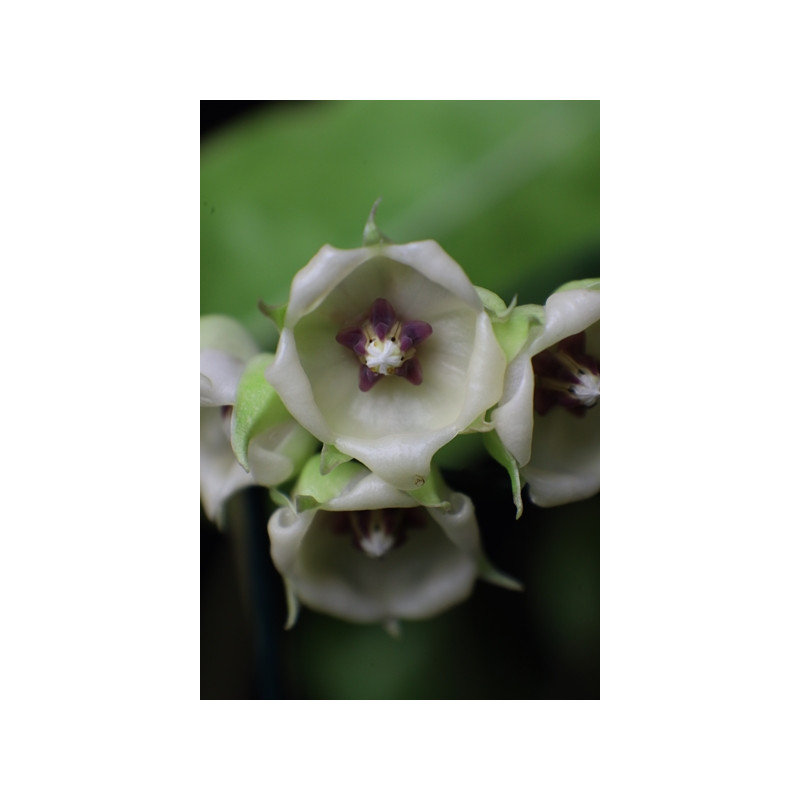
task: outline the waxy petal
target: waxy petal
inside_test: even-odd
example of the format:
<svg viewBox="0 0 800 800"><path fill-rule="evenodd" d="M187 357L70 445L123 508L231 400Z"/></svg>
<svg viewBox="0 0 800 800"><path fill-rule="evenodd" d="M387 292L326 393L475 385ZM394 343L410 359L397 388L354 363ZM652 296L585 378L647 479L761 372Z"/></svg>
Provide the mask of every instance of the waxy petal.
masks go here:
<svg viewBox="0 0 800 800"><path fill-rule="evenodd" d="M563 408L555 407L549 410L547 414L536 418L532 442L532 460L520 470L522 477L529 485L528 491L531 501L542 507L550 507L591 497L600 490L600 415L598 406L588 410L584 417L578 417Z"/></svg>
<svg viewBox="0 0 800 800"><path fill-rule="evenodd" d="M404 490L419 488L429 477L431 456L500 400L506 360L478 295L461 268L433 241L399 245L383 245L345 252L326 246L294 277L276 358L266 375L294 417L318 439L361 461L387 481ZM412 358L419 358L419 366L411 364L403 381L388 373L384 381L362 370L357 355L351 356L337 340L337 334L360 321L362 325L396 325L397 320L409 321L407 343L430 338ZM424 372L424 380L417 386L415 382Z"/></svg>
<svg viewBox="0 0 800 800"><path fill-rule="evenodd" d="M419 507L416 501L362 467L350 464L336 469L324 479L338 484L337 470L344 469L344 484L336 495L312 509L298 513L291 507L282 507L271 516L268 525L272 558L289 591L308 607L353 622L380 623L398 619L422 619L430 617L464 600L471 592L476 578L493 579L486 569L488 563L482 550L474 508L469 498L443 487L448 510ZM346 532L338 512L407 508L401 515L404 530L398 530L398 545L385 553L382 559L371 558L353 546L349 536L336 535ZM315 469L318 475L318 465L308 465L304 473ZM328 495L322 486L321 498Z"/></svg>
<svg viewBox="0 0 800 800"><path fill-rule="evenodd" d="M200 495L203 508L208 518L220 526L224 523L223 514L224 504L228 497L240 489L253 483L253 478L240 465L234 455L218 408L200 408Z"/></svg>
<svg viewBox="0 0 800 800"><path fill-rule="evenodd" d="M237 386L244 369L244 362L226 352L211 349L201 350L200 359L200 407L208 407L233 405L235 399Z"/></svg>
<svg viewBox="0 0 800 800"><path fill-rule="evenodd" d="M201 390L200 487L201 501L208 517L220 526L224 525L224 506L227 499L238 490L253 484L268 486L276 485L290 478L318 446L316 440L291 417L276 394L264 379L264 368L273 358L271 354L258 354L258 348L241 325L228 317L201 317Z"/></svg>
<svg viewBox="0 0 800 800"><path fill-rule="evenodd" d="M565 408L569 400L561 398L559 403L547 391L534 391L534 383L539 380L537 368L558 378L560 364L549 348L557 345L583 365L599 369L599 329L600 305L599 282L589 288L561 288L547 299L544 324L509 365L505 381L503 396L492 416L496 431L503 445L520 466L520 474L529 485L529 496L536 505L547 507L588 498L599 491L599 405L587 409L579 398L574 402L578 411ZM574 382L574 375L565 370L562 380ZM587 352L583 352L584 337Z"/></svg>

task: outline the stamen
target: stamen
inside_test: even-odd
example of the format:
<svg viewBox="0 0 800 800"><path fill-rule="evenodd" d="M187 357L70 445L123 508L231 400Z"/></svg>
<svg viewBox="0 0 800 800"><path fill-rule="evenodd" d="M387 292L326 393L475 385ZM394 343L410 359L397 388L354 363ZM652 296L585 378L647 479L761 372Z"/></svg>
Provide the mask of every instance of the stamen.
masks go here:
<svg viewBox="0 0 800 800"><path fill-rule="evenodd" d="M353 351L361 365L359 372L359 387L361 391L368 391L384 376L401 376L414 385L422 383L422 367L416 355L416 347L433 333L430 324L417 320L401 323L389 301L379 297L373 303L361 326L344 328L335 335L337 342Z"/></svg>
<svg viewBox="0 0 800 800"><path fill-rule="evenodd" d="M403 514L402 509L372 509L374 510L350 511L350 522L354 537L355 544L370 558L380 558L403 542L406 536L401 529Z"/></svg>
<svg viewBox="0 0 800 800"><path fill-rule="evenodd" d="M415 529L425 528L427 517L426 511L419 507L399 508L360 510L332 513L331 529L335 535L348 535L352 540L353 545L371 559L380 559L403 544Z"/></svg>
<svg viewBox="0 0 800 800"><path fill-rule="evenodd" d="M600 394L600 377L599 361L585 352L585 331L566 338L553 347L535 356L532 361L535 378L534 407L539 414L546 414L555 404L560 405L577 416L584 416L587 409L597 404Z"/></svg>

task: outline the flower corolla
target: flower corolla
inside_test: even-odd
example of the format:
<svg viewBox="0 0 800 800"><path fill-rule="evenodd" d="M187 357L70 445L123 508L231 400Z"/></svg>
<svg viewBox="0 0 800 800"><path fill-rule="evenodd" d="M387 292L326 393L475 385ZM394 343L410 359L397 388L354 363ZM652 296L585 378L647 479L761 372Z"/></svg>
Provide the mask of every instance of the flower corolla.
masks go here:
<svg viewBox="0 0 800 800"><path fill-rule="evenodd" d="M491 418L500 442L517 464L522 478L528 485L529 498L537 505L548 507L587 498L597 493L600 485L600 415L599 406L600 384L600 303L599 280L567 283L549 297L545 305L542 324L533 326L528 342L510 362L506 377L503 395Z"/></svg>
<svg viewBox="0 0 800 800"><path fill-rule="evenodd" d="M407 491L424 485L430 473L432 456L445 444L474 425L479 426L486 411L501 398L506 360L477 292L459 265L433 240L398 245L380 241L358 249L340 250L326 244L294 277L275 358L266 375L293 416L317 438L348 458L355 458L392 485Z"/></svg>
<svg viewBox="0 0 800 800"><path fill-rule="evenodd" d="M477 577L517 590L520 584L495 570L482 552L473 504L464 494L450 491L436 476L437 502L431 507L422 506L417 498L394 487L357 462L344 463L325 475L320 474L318 455L308 461L294 490L292 503L288 501L273 513L268 523L272 560L285 581L289 610L288 628L294 623L300 604L345 620L363 623L382 623L390 628L401 619L426 619L468 598Z"/></svg>

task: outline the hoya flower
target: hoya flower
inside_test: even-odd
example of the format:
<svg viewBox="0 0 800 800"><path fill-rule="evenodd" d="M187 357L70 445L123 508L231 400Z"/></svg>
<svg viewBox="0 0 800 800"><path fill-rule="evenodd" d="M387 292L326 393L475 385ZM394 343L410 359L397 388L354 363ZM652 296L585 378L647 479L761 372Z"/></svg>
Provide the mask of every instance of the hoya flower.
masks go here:
<svg viewBox="0 0 800 800"><path fill-rule="evenodd" d="M293 504L288 502L271 515L268 525L273 563L285 580L289 609L288 627L294 623L300 603L320 612L353 622L385 624L390 630L402 619L424 619L467 599L478 576L507 588L519 589L519 584L496 571L485 558L480 545L478 528L472 503L465 495L452 492L436 478L426 487L427 496L436 506L426 507L408 493L400 491L356 462L342 464L326 475L320 475L318 455L308 462L295 487ZM429 485L437 484L433 499Z"/></svg>
<svg viewBox="0 0 800 800"><path fill-rule="evenodd" d="M200 388L201 420L200 443L200 475L201 501L208 517L221 526L224 502L237 490L253 484L273 486L290 479L319 444L293 420L263 376L265 368L275 357L271 354L259 354L256 344L242 327L233 319L215 315L201 318Z"/></svg>
<svg viewBox="0 0 800 800"><path fill-rule="evenodd" d="M572 282L560 288L546 302L542 318L532 328L526 344L509 364L503 396L492 417L496 433L506 452L520 469L522 479L529 484L529 496L535 504L547 507L587 498L599 491L600 477L600 374L599 361L600 339L600 303L599 280Z"/></svg>
<svg viewBox="0 0 800 800"><path fill-rule="evenodd" d="M372 216L364 238L372 244L348 251L325 245L293 279L275 360L266 375L294 417L327 446L326 450L359 460L383 479L405 491L424 485L430 470L431 458L441 447L481 418L501 397L506 361L478 294L459 265L434 240L398 245L369 234Z"/></svg>

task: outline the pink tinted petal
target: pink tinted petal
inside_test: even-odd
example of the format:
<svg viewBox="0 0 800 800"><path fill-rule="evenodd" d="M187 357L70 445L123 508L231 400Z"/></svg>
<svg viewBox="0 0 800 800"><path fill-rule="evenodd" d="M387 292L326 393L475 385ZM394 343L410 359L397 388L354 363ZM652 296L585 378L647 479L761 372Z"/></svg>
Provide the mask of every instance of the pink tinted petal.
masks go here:
<svg viewBox="0 0 800 800"><path fill-rule="evenodd" d="M383 376L381 374L375 373L365 365L361 365L359 376L359 389L363 392L369 391Z"/></svg>
<svg viewBox="0 0 800 800"><path fill-rule="evenodd" d="M336 337L336 341L360 355L364 355L366 351L365 347L366 343L366 337L363 331L360 327L353 327L340 330Z"/></svg>
<svg viewBox="0 0 800 800"><path fill-rule="evenodd" d="M370 311L370 321L379 339L383 341L388 331L394 324L397 318L394 309L388 301L382 298L379 298L374 301Z"/></svg>
<svg viewBox="0 0 800 800"><path fill-rule="evenodd" d="M402 351L404 351L424 340L430 336L432 332L432 328L430 324L422 321L412 321L403 324L401 328L399 346Z"/></svg>
<svg viewBox="0 0 800 800"><path fill-rule="evenodd" d="M394 374L405 378L414 385L420 385L422 381L422 369L418 358L414 357L405 362L396 370Z"/></svg>

